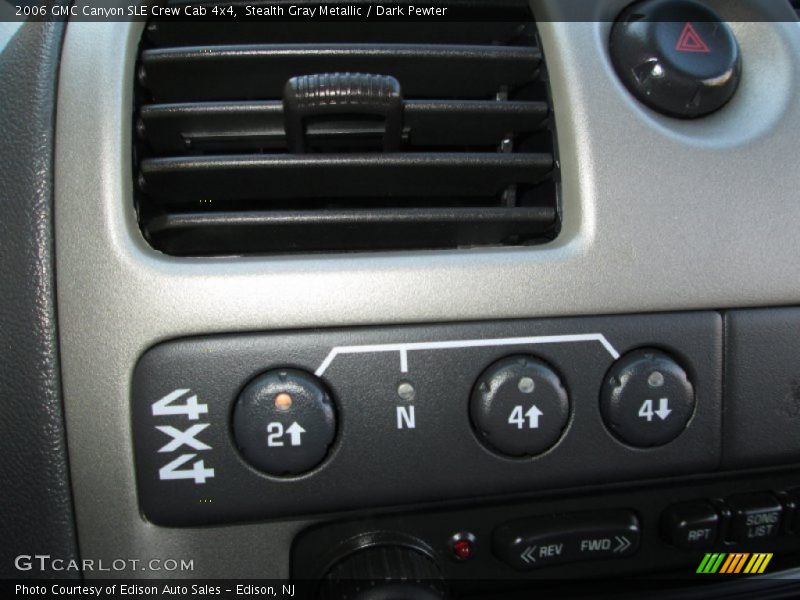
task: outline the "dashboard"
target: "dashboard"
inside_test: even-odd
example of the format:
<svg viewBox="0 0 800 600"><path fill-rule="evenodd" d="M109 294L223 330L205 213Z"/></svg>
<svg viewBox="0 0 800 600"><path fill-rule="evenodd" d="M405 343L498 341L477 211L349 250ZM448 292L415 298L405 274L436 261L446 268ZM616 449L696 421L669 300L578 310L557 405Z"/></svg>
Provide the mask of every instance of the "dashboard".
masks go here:
<svg viewBox="0 0 800 600"><path fill-rule="evenodd" d="M383 582L388 597L510 597L536 589L577 597L647 593L667 597L792 597L800 554L800 360L797 131L800 126L800 25L790 2L650 0L448 2L433 14L346 15L330 23L311 13L225 25L211 20L188 24L149 17L24 23L0 53L0 78L30 77L1 111L5 138L1 212L13 214L18 195L38 194L37 213L3 242L9 289L35 291L7 301L0 330L9 353L3 364L2 395L19 398L28 364L47 399L39 416L0 401L9 452L19 457L29 435L43 440L26 448L43 475L22 492L27 471L15 457L0 471L10 511L21 516L4 553L3 577L174 578L311 583L310 597L371 597L357 582ZM13 558L35 554L38 526L55 535L49 555L111 563L118 559L191 561L191 571L144 573L130 562L108 572L20 571ZM20 107L28 105L42 135L14 138ZM42 167L17 178L15 157L38 157ZM485 23L454 18L466 9L481 10ZM294 2L308 10L342 3ZM288 3L259 2L262 14ZM44 342L16 347L21 334ZM511 20L516 37L498 39ZM515 80L495 92L497 76ZM356 8L399 3L350 2Z"/></svg>

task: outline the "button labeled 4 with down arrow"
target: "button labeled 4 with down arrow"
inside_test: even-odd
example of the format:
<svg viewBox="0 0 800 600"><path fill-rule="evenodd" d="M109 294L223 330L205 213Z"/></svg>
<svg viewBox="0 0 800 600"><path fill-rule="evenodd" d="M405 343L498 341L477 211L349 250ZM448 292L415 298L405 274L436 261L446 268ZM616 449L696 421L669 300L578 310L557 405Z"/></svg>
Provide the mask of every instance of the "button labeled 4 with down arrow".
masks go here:
<svg viewBox="0 0 800 600"><path fill-rule="evenodd" d="M663 445L673 440L685 430L688 425L695 407L695 392L687 370L672 356L660 350L644 348L632 351L620 358L609 370L601 392L600 407L605 423L609 430L624 443L637 447L653 447Z"/></svg>
<svg viewBox="0 0 800 600"><path fill-rule="evenodd" d="M672 411L668 405L668 398L659 398L659 406L657 410L653 410L654 401L651 398L644 401L639 411L639 417L643 418L650 422L653 420L654 415L663 421L666 420Z"/></svg>

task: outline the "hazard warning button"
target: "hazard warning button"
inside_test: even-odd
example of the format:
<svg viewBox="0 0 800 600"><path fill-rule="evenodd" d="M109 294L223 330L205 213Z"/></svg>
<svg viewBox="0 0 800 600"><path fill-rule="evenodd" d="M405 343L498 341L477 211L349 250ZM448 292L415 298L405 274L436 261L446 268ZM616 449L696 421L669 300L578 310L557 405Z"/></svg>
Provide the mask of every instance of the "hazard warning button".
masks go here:
<svg viewBox="0 0 800 600"><path fill-rule="evenodd" d="M720 108L730 100L737 89L741 72L741 58L738 44L729 26L715 13L703 5L690 0L646 0L631 6L622 13L612 28L610 47L612 60L620 78L635 97L651 108L674 117L693 118L704 116Z"/></svg>

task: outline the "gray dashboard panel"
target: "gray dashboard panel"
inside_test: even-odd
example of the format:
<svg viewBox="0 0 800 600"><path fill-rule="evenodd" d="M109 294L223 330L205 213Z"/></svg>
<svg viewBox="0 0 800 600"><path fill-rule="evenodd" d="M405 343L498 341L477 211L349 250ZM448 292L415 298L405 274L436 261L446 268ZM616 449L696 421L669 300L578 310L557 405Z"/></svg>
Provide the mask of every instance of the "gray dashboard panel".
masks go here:
<svg viewBox="0 0 800 600"><path fill-rule="evenodd" d="M146 245L136 225L131 190L131 113L134 64L141 23L69 23L60 76L56 155L56 233L58 296L66 419L82 558L193 558L195 577L286 577L291 538L305 524L301 521L213 528L173 529L156 527L142 519L137 505L130 431L130 386L134 364L145 350L160 341L185 335L349 325L408 323L793 304L800 301L798 242L800 172L795 167L800 116L800 29L796 23L733 22L742 49L745 70L738 95L724 110L699 122L680 122L655 115L630 98L612 72L605 45L609 22L542 22L540 30L551 79L559 139L563 184L564 229L557 241L543 247L314 257L183 259L161 256ZM538 2L537 17L554 16L555 1ZM623 1L597 3L608 14L614 14Z"/></svg>

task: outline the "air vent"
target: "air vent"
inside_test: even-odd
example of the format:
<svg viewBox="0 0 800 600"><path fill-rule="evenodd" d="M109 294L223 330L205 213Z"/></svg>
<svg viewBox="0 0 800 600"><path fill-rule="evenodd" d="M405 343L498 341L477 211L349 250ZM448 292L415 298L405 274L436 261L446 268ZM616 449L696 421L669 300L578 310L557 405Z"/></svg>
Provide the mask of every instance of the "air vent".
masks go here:
<svg viewBox="0 0 800 600"><path fill-rule="evenodd" d="M516 20L499 22L326 22L266 21L225 24L150 21L142 39L137 72L135 123L136 205L142 231L153 247L172 255L228 255L307 252L453 248L541 243L555 238L559 228L556 163L545 70L527 0L447 0L437 4L502 6Z"/></svg>

